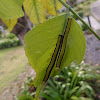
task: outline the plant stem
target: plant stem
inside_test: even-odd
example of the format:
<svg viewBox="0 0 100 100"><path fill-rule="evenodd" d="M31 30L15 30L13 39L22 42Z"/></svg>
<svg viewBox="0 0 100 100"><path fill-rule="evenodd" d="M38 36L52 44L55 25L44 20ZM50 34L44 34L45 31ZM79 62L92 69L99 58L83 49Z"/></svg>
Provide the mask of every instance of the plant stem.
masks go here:
<svg viewBox="0 0 100 100"><path fill-rule="evenodd" d="M37 88L34 100L39 100L39 94L42 88L43 88L43 84L42 84Z"/></svg>
<svg viewBox="0 0 100 100"><path fill-rule="evenodd" d="M67 9L68 7L70 11L83 23L95 36L100 40L100 38L97 34L97 33L94 32L91 27L87 25L83 19L71 8L72 7L68 5L68 4L61 0L58 1L61 2Z"/></svg>

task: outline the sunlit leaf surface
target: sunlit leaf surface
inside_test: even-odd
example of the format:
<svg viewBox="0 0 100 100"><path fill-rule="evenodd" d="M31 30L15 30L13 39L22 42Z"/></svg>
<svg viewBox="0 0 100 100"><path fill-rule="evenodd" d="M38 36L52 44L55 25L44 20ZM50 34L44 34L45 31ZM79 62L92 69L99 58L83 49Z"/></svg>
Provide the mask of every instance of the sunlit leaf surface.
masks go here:
<svg viewBox="0 0 100 100"><path fill-rule="evenodd" d="M34 81L34 85L37 87L41 84L44 78L46 71L47 68L51 59L54 49L55 48L59 33L60 34L61 34L63 29L66 16L65 13L64 15L58 16L49 20L48 20L42 24L41 24L34 28L29 32L26 35L24 39L25 41L25 48L26 54L29 60L29 62L33 68L36 72L36 79ZM85 38L81 28L78 24L73 18L72 20L70 29L66 46L66 49L65 54L62 61L61 65L61 69L68 66L69 65L75 60L79 63L81 62L83 58L85 53L86 45ZM55 65L52 71L51 76L55 75L56 74Z"/></svg>
<svg viewBox="0 0 100 100"><path fill-rule="evenodd" d="M11 31L12 31L13 28L16 24L18 19L2 19L2 20L7 26L10 32Z"/></svg>
<svg viewBox="0 0 100 100"><path fill-rule="evenodd" d="M55 15L56 17L57 13L56 11L60 9L63 5L58 1L60 0L46 0L46 6L47 10L50 15ZM62 0L65 1L67 0Z"/></svg>
<svg viewBox="0 0 100 100"><path fill-rule="evenodd" d="M37 25L44 22L46 20L47 14L48 12L48 14L56 16L57 14L57 12L56 11L60 9L62 6L62 4L57 0L24 0L24 1L23 5L26 12L30 19L33 24ZM63 0L65 1L67 0Z"/></svg>
<svg viewBox="0 0 100 100"><path fill-rule="evenodd" d="M62 6L61 2L58 1L60 0L56 0L56 8L58 11L61 7L62 9L63 4ZM66 2L66 0L62 0L65 2Z"/></svg>
<svg viewBox="0 0 100 100"><path fill-rule="evenodd" d="M24 8L32 23L36 25L42 23L46 20L46 8L45 3L46 5L45 0L24 0L24 5L23 3L24 7Z"/></svg>
<svg viewBox="0 0 100 100"><path fill-rule="evenodd" d="M0 18L12 19L17 18L24 16L24 14L22 10L22 5L24 0L0 0Z"/></svg>

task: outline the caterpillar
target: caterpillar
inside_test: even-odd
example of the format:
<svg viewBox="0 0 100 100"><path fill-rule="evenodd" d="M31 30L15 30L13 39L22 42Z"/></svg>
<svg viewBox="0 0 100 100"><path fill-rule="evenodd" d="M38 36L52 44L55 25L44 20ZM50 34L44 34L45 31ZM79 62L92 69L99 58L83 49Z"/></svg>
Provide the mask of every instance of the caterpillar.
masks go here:
<svg viewBox="0 0 100 100"><path fill-rule="evenodd" d="M43 80L45 83L47 81L53 68L55 64L56 60L57 59L56 68L58 68L59 70L61 63L61 62L63 58L65 52L67 39L71 24L71 22L72 18L68 18L67 27L66 25L66 30L64 31L64 35L60 35L58 36L58 40L55 48L52 56L48 67L47 67L44 79ZM58 55L58 53L59 53L59 54ZM57 57L58 57L59 58L57 58Z"/></svg>
<svg viewBox="0 0 100 100"><path fill-rule="evenodd" d="M64 36L61 47L59 51L59 52L56 65L57 70L59 70L61 63L62 60L65 52L66 46L68 35L70 29L71 23L72 18L70 17L69 16L68 20L65 32L64 31Z"/></svg>
<svg viewBox="0 0 100 100"><path fill-rule="evenodd" d="M47 67L45 76L43 80L45 83L47 81L49 77L54 65L55 65L55 63L59 50L61 41L63 37L64 36L60 35L58 36L58 40L55 48L50 62L48 67Z"/></svg>

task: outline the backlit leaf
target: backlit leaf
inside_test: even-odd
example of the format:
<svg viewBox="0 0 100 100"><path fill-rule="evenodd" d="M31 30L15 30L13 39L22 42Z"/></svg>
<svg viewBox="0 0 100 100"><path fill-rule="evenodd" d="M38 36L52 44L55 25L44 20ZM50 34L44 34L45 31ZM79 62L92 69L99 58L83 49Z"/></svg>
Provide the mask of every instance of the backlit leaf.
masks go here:
<svg viewBox="0 0 100 100"><path fill-rule="evenodd" d="M61 34L63 29L66 16L65 14L60 16L59 16L46 21L42 24L41 24L34 28L29 32L26 35L24 39L25 41L25 48L26 54L29 60L29 62L33 68L36 72L36 79L34 81L34 85L37 87L41 84L44 78L46 71L47 68L50 62L54 49L55 48L59 33L60 34ZM61 65L61 69L68 66L69 65L75 60L77 60L77 63L79 63L81 62L83 58L85 53L86 45L85 38L81 28L78 24L73 18L71 24L71 25L67 42L66 47L65 55L64 56ZM51 76L52 76L57 73L54 66L53 70L52 71Z"/></svg>
<svg viewBox="0 0 100 100"><path fill-rule="evenodd" d="M57 14L57 12L56 11L60 9L62 6L62 4L57 0L24 0L24 4L23 2L24 8L25 10L30 19L33 24L37 25L44 22L46 20L47 12L51 15L52 15L56 16ZM67 0L63 0L65 1Z"/></svg>
<svg viewBox="0 0 100 100"><path fill-rule="evenodd" d="M57 10L61 9L63 5L62 6L61 2L58 1L60 0L56 0L56 8ZM62 0L65 1L66 3L66 0Z"/></svg>
<svg viewBox="0 0 100 100"><path fill-rule="evenodd" d="M46 0L46 4L47 12L51 15L56 15L56 11L55 0Z"/></svg>
<svg viewBox="0 0 100 100"><path fill-rule="evenodd" d="M60 0L46 0L46 4L47 2L46 6L47 10L50 15L55 15L56 16L57 15L56 11L60 9L63 5L58 1ZM62 0L65 1L67 0Z"/></svg>
<svg viewBox="0 0 100 100"><path fill-rule="evenodd" d="M16 24L18 19L3 19L2 17L2 20L7 26L10 32L11 31L12 31L13 28Z"/></svg>
<svg viewBox="0 0 100 100"><path fill-rule="evenodd" d="M36 25L42 23L46 20L46 11L45 0L24 0L24 4L23 2L24 8L32 23Z"/></svg>
<svg viewBox="0 0 100 100"><path fill-rule="evenodd" d="M22 5L24 0L0 0L0 18L12 19L17 18L24 16L24 14L22 10Z"/></svg>

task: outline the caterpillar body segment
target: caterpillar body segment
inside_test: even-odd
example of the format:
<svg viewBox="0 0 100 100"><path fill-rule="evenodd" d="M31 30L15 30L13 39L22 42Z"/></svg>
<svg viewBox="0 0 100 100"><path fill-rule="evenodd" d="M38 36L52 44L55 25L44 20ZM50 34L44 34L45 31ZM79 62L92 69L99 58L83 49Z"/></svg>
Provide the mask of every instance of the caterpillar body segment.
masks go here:
<svg viewBox="0 0 100 100"><path fill-rule="evenodd" d="M53 68L55 64L56 60L59 50L61 42L63 36L61 35L59 35L58 38L58 40L55 48L50 62L48 67L47 68L45 76L43 80L45 83L47 81Z"/></svg>
<svg viewBox="0 0 100 100"><path fill-rule="evenodd" d="M72 18L70 17L69 16L68 20L65 32L64 31L64 36L60 50L58 56L56 65L56 69L59 70L61 63L62 60L65 52L67 40L69 31L71 26L71 22Z"/></svg>

